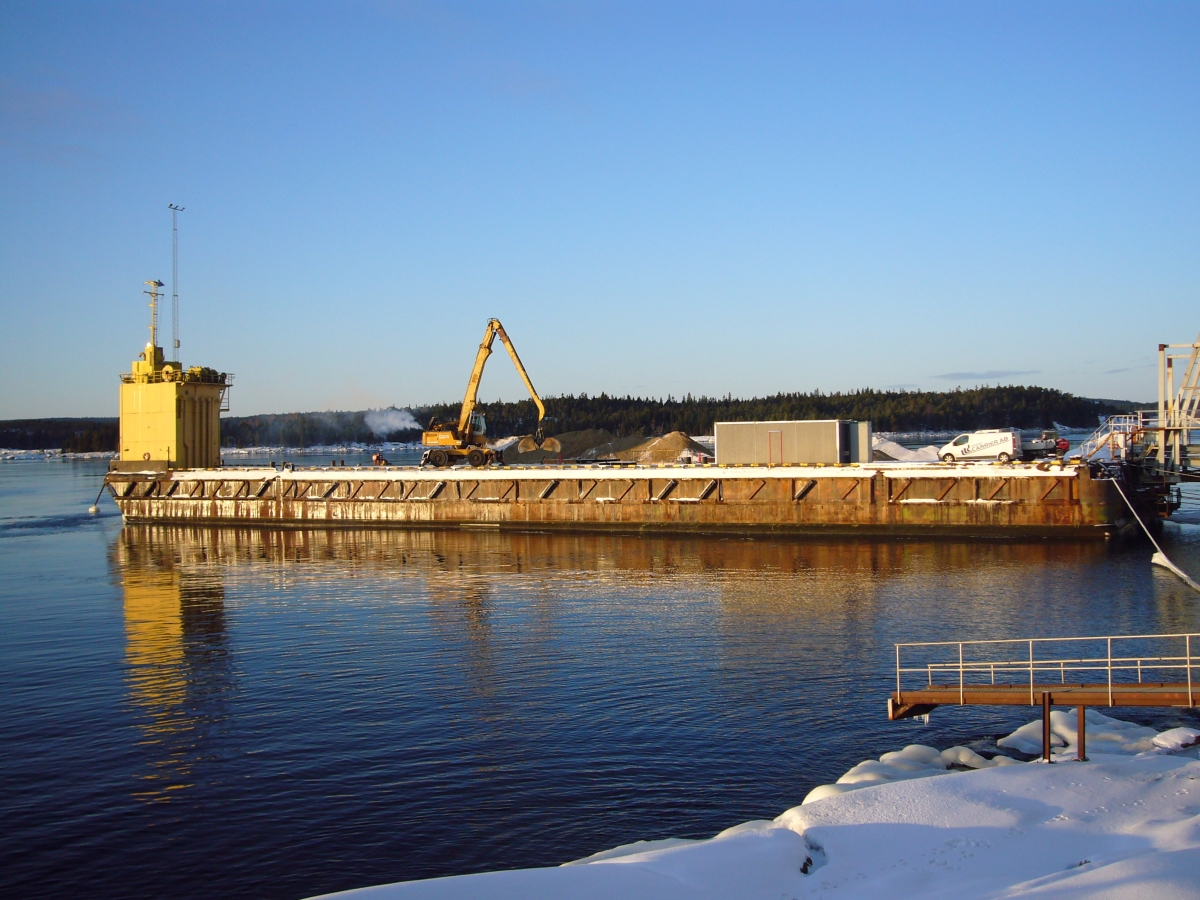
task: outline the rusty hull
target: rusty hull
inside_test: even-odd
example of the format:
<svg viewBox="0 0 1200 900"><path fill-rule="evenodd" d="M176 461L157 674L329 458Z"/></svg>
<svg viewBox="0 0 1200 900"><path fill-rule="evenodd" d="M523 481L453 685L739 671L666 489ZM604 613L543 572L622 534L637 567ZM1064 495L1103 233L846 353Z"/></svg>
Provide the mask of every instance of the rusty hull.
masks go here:
<svg viewBox="0 0 1200 900"><path fill-rule="evenodd" d="M1124 505L1109 482L1093 480L1086 466L963 464L776 466L542 466L436 469L410 467L297 469L233 468L163 472L110 472L105 481L126 521L276 526L433 527L483 526L517 529L650 530L684 532L774 532L880 535L949 535L965 537L1047 536L1103 539L1116 529Z"/></svg>

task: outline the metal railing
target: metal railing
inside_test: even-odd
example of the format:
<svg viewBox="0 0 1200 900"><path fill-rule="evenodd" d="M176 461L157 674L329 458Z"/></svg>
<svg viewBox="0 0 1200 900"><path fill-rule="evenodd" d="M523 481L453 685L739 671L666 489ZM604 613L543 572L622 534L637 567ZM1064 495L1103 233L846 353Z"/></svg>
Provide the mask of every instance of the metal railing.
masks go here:
<svg viewBox="0 0 1200 900"><path fill-rule="evenodd" d="M1112 459L1124 459L1128 450L1147 430L1157 429L1157 414L1153 411L1139 411L1135 413L1109 416L1104 421L1091 436L1081 443L1078 452L1086 462L1101 450L1107 448Z"/></svg>
<svg viewBox="0 0 1200 900"><path fill-rule="evenodd" d="M225 386L232 386L234 379L233 374L221 372L205 367L193 367L186 369L177 369L172 366L166 366L151 373L123 373L119 376L121 383L169 383L173 382L215 384Z"/></svg>
<svg viewBox="0 0 1200 900"><path fill-rule="evenodd" d="M1200 633L1150 635L1122 635L1090 637L896 643L896 694L903 694L906 675L911 683L915 675L921 677L920 689L937 684L942 687L958 687L960 704L966 688L981 686L1028 687L1033 704L1036 685L1045 685L1051 678L1067 685L1069 675L1083 677L1071 679L1071 683L1087 681L1087 677L1103 672L1103 677L1091 679L1091 684L1107 684L1110 707L1114 687L1146 683L1148 673L1168 673L1181 675L1177 683L1186 683L1189 707L1194 705L1194 693L1200 696L1200 683L1194 686L1193 669L1200 669ZM1083 648L1083 655L1042 651L1059 650L1065 646ZM1103 653L1088 654L1088 645L1103 647ZM1132 643L1139 642L1148 652L1140 653ZM913 664L913 656L925 656L918 664ZM1168 680L1156 677L1155 682ZM904 665L907 653L909 665Z"/></svg>
<svg viewBox="0 0 1200 900"><path fill-rule="evenodd" d="M1158 415L1153 409L1133 413L1110 416L1079 446L1078 453L1086 461L1107 448L1109 458L1116 460L1141 457L1151 445L1159 443L1163 438L1163 432L1179 433L1181 445L1191 445L1200 426L1200 421L1193 417L1178 417L1179 421L1173 424L1169 420L1167 428L1161 428Z"/></svg>

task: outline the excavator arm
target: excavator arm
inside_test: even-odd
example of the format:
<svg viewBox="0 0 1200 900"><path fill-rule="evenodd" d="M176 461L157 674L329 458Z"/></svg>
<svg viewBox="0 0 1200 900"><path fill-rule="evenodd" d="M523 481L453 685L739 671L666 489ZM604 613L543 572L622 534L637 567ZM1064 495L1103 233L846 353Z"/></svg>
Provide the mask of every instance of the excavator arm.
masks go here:
<svg viewBox="0 0 1200 900"><path fill-rule="evenodd" d="M487 359L491 354L494 341L497 335L505 347L533 400L538 410L538 422L534 440L537 447L543 447L546 442L543 435L542 422L545 416L545 408L524 367L511 340L498 319L490 319L476 357L466 390L458 424L458 433L461 439L467 440L470 434L471 420L477 406L479 385Z"/></svg>

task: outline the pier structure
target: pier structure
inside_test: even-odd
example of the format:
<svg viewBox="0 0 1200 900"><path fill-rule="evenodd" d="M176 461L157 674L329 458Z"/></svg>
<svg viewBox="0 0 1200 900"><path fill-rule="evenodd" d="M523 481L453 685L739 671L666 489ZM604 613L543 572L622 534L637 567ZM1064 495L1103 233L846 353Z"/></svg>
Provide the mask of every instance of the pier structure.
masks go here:
<svg viewBox="0 0 1200 900"><path fill-rule="evenodd" d="M489 527L522 530L560 529L727 533L765 532L913 536L1107 538L1128 523L1129 511L1109 480L1094 479L1087 465L1045 462L1037 464L915 464L889 463L768 466L558 464L477 468L363 467L173 469L161 466L129 467L107 474L107 486L127 522L172 522L274 526L413 527Z"/></svg>
<svg viewBox="0 0 1200 900"><path fill-rule="evenodd" d="M1183 500L1178 485L1200 481L1200 339L1190 344L1159 344L1158 349L1158 400L1156 408L1108 417L1079 448L1082 462L1096 462L1106 477L1118 480L1139 497L1139 505L1156 518L1167 518L1180 508ZM1177 362L1182 364L1183 376L1176 382Z"/></svg>
<svg viewBox="0 0 1200 900"><path fill-rule="evenodd" d="M894 720L927 715L939 706L993 705L1042 707L1043 759L1051 761L1050 712L1052 706L1075 706L1078 712L1078 759L1086 758L1084 731L1085 707L1161 707L1195 709L1200 703L1200 633L897 643L895 647L895 692L887 699L888 718Z"/></svg>

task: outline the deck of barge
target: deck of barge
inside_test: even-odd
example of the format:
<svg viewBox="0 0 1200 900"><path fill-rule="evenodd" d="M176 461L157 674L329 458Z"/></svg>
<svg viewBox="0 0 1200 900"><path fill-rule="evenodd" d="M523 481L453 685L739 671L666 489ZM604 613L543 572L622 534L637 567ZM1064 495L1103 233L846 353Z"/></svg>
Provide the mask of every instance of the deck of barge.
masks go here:
<svg viewBox="0 0 1200 900"><path fill-rule="evenodd" d="M519 529L650 530L700 532L772 532L1000 537L1050 536L1104 539L1119 526L1126 508L1109 481L1093 480L1086 465L961 463L939 464L876 463L856 465L757 466L682 465L545 465L468 468L371 467L257 468L110 472L105 481L126 521L285 526L427 527L484 526Z"/></svg>

